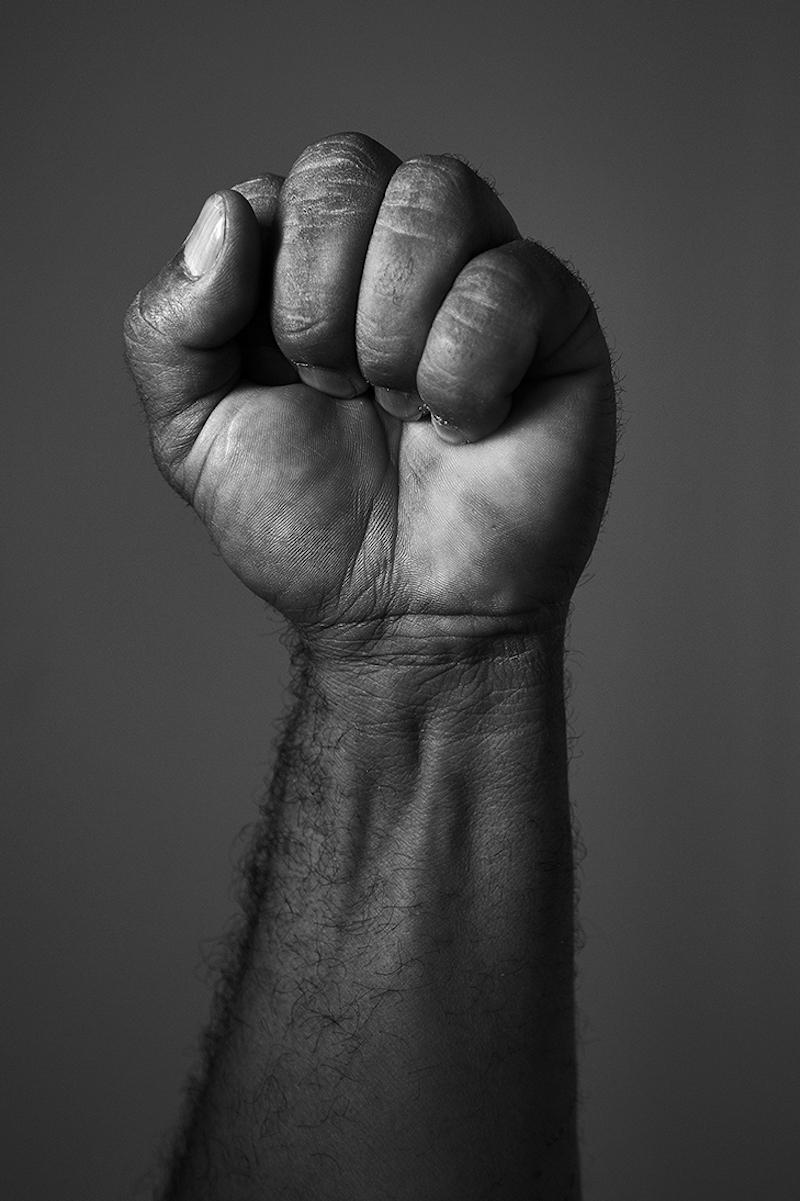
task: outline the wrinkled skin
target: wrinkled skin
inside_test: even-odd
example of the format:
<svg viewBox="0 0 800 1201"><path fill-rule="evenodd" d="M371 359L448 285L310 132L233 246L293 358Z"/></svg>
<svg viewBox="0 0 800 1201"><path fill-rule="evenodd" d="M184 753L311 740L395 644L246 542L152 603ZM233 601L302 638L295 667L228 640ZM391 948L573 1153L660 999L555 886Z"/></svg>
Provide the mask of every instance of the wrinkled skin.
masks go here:
<svg viewBox="0 0 800 1201"><path fill-rule="evenodd" d="M196 281L179 254L133 303L126 321L127 355L149 416L157 461L169 480L193 505L236 575L308 634L410 615L485 615L493 621L566 605L595 542L612 473L616 424L610 355L587 292L559 261L520 233L493 191L457 158L429 156L402 164L389 151L361 134L328 137L303 153L285 181L268 175L218 194L225 216L225 241L213 269Z"/></svg>

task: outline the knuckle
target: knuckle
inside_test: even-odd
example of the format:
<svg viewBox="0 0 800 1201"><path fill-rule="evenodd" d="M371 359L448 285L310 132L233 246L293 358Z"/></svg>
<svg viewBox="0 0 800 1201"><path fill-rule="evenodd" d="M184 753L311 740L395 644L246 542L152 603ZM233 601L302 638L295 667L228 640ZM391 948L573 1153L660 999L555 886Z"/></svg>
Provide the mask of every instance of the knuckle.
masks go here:
<svg viewBox="0 0 800 1201"><path fill-rule="evenodd" d="M459 253L466 250L473 254L491 245L496 245L519 236L514 222L491 187L466 163L454 154L422 155L408 160L395 171L386 192L378 221L390 230L448 246Z"/></svg>
<svg viewBox="0 0 800 1201"><path fill-rule="evenodd" d="M493 191L471 167L454 154L419 156L406 161L392 179L388 194L395 206L407 208L413 217L418 214L424 222L433 222L435 227L451 230L463 237L470 230L475 237L481 228L493 229L496 225L503 226L509 218Z"/></svg>
<svg viewBox="0 0 800 1201"><path fill-rule="evenodd" d="M157 332L144 310L144 300L145 290L141 289L131 301L127 308L124 319L123 328L126 339L135 343L141 339L143 326L151 332Z"/></svg>
<svg viewBox="0 0 800 1201"><path fill-rule="evenodd" d="M446 219L456 210L463 208L468 192L468 188L458 168L454 168L440 156L424 156L405 161L393 177L386 194L384 205L394 216L398 211L407 214L409 222L432 218L439 223Z"/></svg>
<svg viewBox="0 0 800 1201"><path fill-rule="evenodd" d="M570 266L545 247L530 238L520 240L519 247L515 245L512 249L520 258L537 286L546 286L557 295L582 303L591 303L588 291L583 283Z"/></svg>
<svg viewBox="0 0 800 1201"><path fill-rule="evenodd" d="M134 377L138 378L142 368L151 356L151 349L154 341L160 340L162 336L157 323L157 315L152 315L145 307L145 290L141 290L131 301L125 313L123 323L123 344L126 362Z"/></svg>
<svg viewBox="0 0 800 1201"><path fill-rule="evenodd" d="M456 199L462 200L471 197L479 178L462 160L451 154L432 155L428 154L411 158L403 166L407 171L409 183L417 189L422 198L429 197L434 203L451 202Z"/></svg>
<svg viewBox="0 0 800 1201"><path fill-rule="evenodd" d="M593 299L587 286L570 265L531 239L526 239L512 249L517 253L520 267L525 275L529 310L535 311L539 337L536 351L539 364L547 363L551 369L583 370L595 363L607 363L607 349Z"/></svg>
<svg viewBox="0 0 800 1201"><path fill-rule="evenodd" d="M377 165L387 153L386 149L366 135L354 132L345 132L330 135L306 147L297 158L287 178L290 191L297 187L304 188L328 185L333 179L341 186L358 187L375 175Z"/></svg>
<svg viewBox="0 0 800 1201"><path fill-rule="evenodd" d="M134 356L139 339L139 325L141 320L140 301L141 292L137 294L126 309L123 320L123 343L128 361Z"/></svg>
<svg viewBox="0 0 800 1201"><path fill-rule="evenodd" d="M460 275L454 287L450 304L454 317L467 325L474 325L478 320L487 323L505 319L507 314L516 312L525 300L525 282L516 262L510 257L488 253L475 258Z"/></svg>
<svg viewBox="0 0 800 1201"><path fill-rule="evenodd" d="M257 214L266 211L269 215L278 203L282 186L285 182L282 176L272 173L267 173L242 181L233 185L231 190L238 193L245 198Z"/></svg>
<svg viewBox="0 0 800 1201"><path fill-rule="evenodd" d="M500 248L482 254L471 260L458 276L436 317L430 334L430 346L438 349L439 354L461 354L468 360L473 358L484 341L499 354L517 339L521 329L532 320L531 308L536 298L531 292L517 261Z"/></svg>
<svg viewBox="0 0 800 1201"><path fill-rule="evenodd" d="M126 329L140 343L151 342L155 340L162 341L169 338L171 330L178 326L181 316L181 308L179 299L175 294L174 288L170 286L172 274L172 264L168 264L163 270L140 291L131 303L126 316Z"/></svg>

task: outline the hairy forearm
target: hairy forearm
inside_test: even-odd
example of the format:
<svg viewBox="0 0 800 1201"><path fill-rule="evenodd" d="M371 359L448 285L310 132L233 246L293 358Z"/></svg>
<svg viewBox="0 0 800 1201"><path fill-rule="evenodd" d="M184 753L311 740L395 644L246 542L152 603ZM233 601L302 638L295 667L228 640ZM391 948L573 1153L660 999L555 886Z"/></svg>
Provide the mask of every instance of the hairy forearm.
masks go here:
<svg viewBox="0 0 800 1201"><path fill-rule="evenodd" d="M321 1201L397 1198L436 1201L578 1197L574 1125L573 932L572 844L566 782L561 630L516 634L465 633L456 626L433 637L396 631L355 655L349 647L303 647L298 653L297 706L289 727L250 873L250 931L169 1196L220 1201L290 1198Z"/></svg>

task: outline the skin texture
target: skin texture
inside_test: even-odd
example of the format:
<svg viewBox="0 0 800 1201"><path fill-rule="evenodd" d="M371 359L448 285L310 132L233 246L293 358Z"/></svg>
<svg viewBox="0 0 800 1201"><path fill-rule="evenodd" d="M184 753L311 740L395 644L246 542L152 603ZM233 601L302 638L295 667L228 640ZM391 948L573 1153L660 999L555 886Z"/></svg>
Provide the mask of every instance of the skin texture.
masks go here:
<svg viewBox="0 0 800 1201"><path fill-rule="evenodd" d="M523 236L492 189L453 155L425 156L404 162L365 135L341 133L305 149L285 179L270 174L215 194L181 253L135 298L125 319L126 352L149 422L155 461L174 488L195 507L225 560L245 584L286 616L295 639L296 699L249 869L243 931L217 1001L205 1065L176 1150L165 1196L201 1198L561 1198L578 1196L572 982L572 873L561 667L565 613L599 529L614 464L614 390L607 348L586 288L551 254Z"/></svg>
<svg viewBox="0 0 800 1201"><path fill-rule="evenodd" d="M125 321L128 351L152 425L157 461L171 482L195 506L232 570L304 631L415 614L516 615L567 601L595 540L612 471L615 425L608 351L586 290L550 253L522 238L492 190L457 159L445 156L416 159L397 168L395 156L366 138L342 134L305 151L285 182L270 176L218 194L225 213L225 246L213 269L199 281L187 280L181 255L142 293ZM416 384L421 402L469 439L467 446L432 437L428 423L394 421L369 391L331 404L331 395L298 383L292 361L361 379L337 382L345 396L369 382L405 393ZM249 339L257 348L246 364L237 334L255 323Z"/></svg>

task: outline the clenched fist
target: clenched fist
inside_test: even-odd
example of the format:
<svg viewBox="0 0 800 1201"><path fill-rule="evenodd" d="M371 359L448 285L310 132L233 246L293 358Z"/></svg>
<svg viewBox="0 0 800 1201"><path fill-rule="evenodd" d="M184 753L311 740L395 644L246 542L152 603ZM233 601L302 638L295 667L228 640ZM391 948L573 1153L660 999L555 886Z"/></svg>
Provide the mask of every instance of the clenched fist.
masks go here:
<svg viewBox="0 0 800 1201"><path fill-rule="evenodd" d="M125 318L126 354L148 416L156 460L169 481L195 508L232 570L305 634L365 628L407 615L482 617L499 625L567 602L594 544L613 467L615 431L614 392L608 350L587 291L553 255L523 236L491 188L455 156L424 156L404 162L364 135L340 134L305 149L286 178L266 175L210 197L180 254L136 297Z"/></svg>

